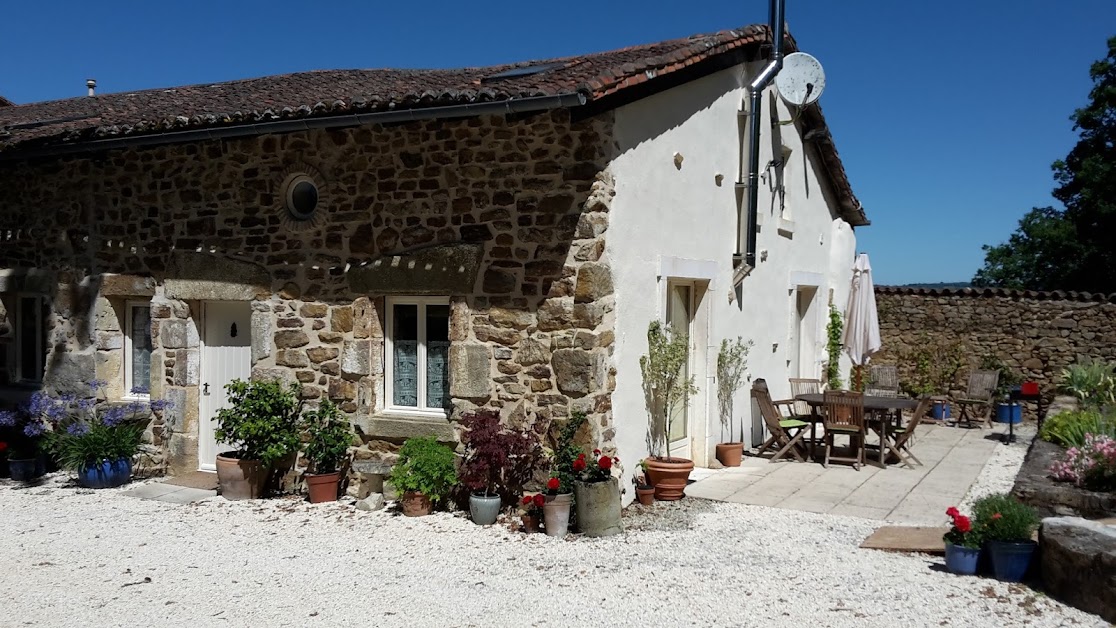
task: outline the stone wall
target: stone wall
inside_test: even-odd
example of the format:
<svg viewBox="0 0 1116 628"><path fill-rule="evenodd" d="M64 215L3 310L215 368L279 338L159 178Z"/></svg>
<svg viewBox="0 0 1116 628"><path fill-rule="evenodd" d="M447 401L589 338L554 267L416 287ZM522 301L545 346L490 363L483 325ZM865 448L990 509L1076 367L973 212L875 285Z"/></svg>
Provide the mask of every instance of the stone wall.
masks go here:
<svg viewBox="0 0 1116 628"><path fill-rule="evenodd" d="M1046 398L1052 398L1062 369L1084 356L1116 360L1116 303L1086 295L1051 293L1020 293L1012 291L947 290L935 291L879 287L876 296L883 350L872 359L878 363L899 364L901 381L909 378L914 365L899 358L918 344L922 335L946 342L959 338L964 344L968 362L975 367L985 355L994 355L1026 378L1038 382ZM968 369L963 368L955 385L960 389Z"/></svg>
<svg viewBox="0 0 1116 628"><path fill-rule="evenodd" d="M0 178L7 195L0 230L8 234L0 254L0 268L55 272L57 286L47 297L51 312L60 312L69 285L87 286L87 307L67 319L65 333L51 332L47 362L81 362L83 371L106 376L118 369L120 318L106 315L130 296L151 299L154 337L153 392L177 402L155 434L183 469L195 464L200 306L208 299L252 302L253 375L301 382L307 401L331 397L349 414L373 450L422 431L453 437L447 423L415 422L384 415L383 348L385 295L443 295L451 298L450 390L455 414L479 406L501 407L511 421L560 419L575 409L591 414L596 438L607 449L612 437L611 408L612 282L605 242L613 183L606 169L611 152L611 116L572 122L566 110L514 118L492 117L353 128L129 150L5 166ZM309 220L295 220L287 211L280 187L295 172L311 175L319 187L319 209ZM132 286L105 293L99 286L114 282Z"/></svg>

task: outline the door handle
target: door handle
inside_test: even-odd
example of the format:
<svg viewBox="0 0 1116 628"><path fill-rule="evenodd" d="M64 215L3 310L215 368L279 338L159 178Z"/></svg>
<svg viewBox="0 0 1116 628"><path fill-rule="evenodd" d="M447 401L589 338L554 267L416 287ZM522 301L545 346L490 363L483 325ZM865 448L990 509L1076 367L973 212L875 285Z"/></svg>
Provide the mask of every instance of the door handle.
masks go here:
<svg viewBox="0 0 1116 628"><path fill-rule="evenodd" d="M209 394L209 384L204 382L203 387L202 394L208 396Z"/></svg>

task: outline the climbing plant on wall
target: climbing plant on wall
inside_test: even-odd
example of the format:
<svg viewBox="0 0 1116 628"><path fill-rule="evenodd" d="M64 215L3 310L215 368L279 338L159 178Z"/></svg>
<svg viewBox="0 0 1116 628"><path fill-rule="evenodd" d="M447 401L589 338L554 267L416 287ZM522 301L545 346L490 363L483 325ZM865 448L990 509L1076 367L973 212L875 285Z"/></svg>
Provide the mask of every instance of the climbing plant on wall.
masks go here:
<svg viewBox="0 0 1116 628"><path fill-rule="evenodd" d="M827 352L828 356L827 367L827 387L831 390L838 390L842 388L842 381L840 375L839 362L842 346L843 321L840 313L832 303L829 307L829 321L827 327Z"/></svg>

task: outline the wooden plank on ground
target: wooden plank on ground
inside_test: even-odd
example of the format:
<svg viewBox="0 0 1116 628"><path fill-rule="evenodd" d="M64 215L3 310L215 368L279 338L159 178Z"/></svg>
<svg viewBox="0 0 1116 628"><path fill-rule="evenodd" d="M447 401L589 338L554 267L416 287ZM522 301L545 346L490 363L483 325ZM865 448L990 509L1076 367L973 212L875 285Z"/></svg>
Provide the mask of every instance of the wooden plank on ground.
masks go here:
<svg viewBox="0 0 1116 628"><path fill-rule="evenodd" d="M949 527L911 526L884 526L878 529L863 542L860 547L864 548L898 552L915 552L935 554L944 554L943 535L949 531Z"/></svg>

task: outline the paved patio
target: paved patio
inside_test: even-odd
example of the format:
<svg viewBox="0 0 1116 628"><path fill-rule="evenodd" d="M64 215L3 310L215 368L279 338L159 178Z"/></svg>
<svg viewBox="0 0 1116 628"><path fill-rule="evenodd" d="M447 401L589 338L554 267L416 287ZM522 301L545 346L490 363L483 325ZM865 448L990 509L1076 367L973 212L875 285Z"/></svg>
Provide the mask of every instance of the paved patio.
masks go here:
<svg viewBox="0 0 1116 628"><path fill-rule="evenodd" d="M831 463L828 469L818 463L780 462L771 463L766 458L746 457L740 467L716 471L687 487L686 495L720 501L769 506L794 510L844 515L909 524L940 525L949 506L959 504L997 447L1004 447L1000 440L1001 427L995 430L965 429L934 425L922 425L911 448L924 464L913 469L891 464L885 470L870 464L858 471L849 466ZM1026 446L1021 442L1012 446Z"/></svg>

